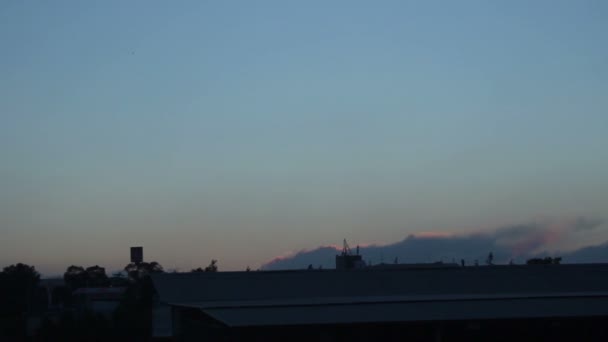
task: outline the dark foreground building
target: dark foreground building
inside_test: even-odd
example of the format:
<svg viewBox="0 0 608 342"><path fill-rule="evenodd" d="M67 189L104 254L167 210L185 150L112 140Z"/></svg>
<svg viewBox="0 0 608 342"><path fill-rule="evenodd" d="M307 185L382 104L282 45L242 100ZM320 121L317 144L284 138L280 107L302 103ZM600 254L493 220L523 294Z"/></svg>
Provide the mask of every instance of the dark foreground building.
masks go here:
<svg viewBox="0 0 608 342"><path fill-rule="evenodd" d="M232 272L185 274L165 274L154 276L154 282L162 303L171 307L174 338L181 341L208 340L234 341L249 340L280 341L289 340L334 341L400 341L404 340L427 341L503 341L526 340L566 341L579 340L608 341L608 264L588 265L558 265L504 266L395 269L380 269L253 272Z"/></svg>

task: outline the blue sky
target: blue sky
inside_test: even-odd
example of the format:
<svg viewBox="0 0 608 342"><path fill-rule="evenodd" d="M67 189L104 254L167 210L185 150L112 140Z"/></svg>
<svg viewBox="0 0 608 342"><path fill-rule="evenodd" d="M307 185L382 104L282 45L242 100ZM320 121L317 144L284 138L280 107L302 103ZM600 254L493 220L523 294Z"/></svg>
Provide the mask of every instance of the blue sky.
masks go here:
<svg viewBox="0 0 608 342"><path fill-rule="evenodd" d="M330 243L390 243L421 231L462 232L539 220L585 217L602 220L608 208L608 133L608 4L604 1L258 1L183 1L178 4L159 1L29 2L7 0L0 4L0 202L0 263L29 262L47 273L60 272L71 263L100 264L119 269L126 263L130 245L144 245L145 258L185 270L219 258L221 269L256 267L280 254ZM608 240L600 228L571 242L572 246Z"/></svg>

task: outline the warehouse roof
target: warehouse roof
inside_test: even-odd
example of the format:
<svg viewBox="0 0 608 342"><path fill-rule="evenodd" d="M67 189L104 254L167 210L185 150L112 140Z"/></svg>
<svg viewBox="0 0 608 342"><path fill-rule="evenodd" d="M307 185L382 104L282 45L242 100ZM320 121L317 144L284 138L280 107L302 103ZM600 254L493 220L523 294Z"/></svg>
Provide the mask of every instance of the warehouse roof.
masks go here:
<svg viewBox="0 0 608 342"><path fill-rule="evenodd" d="M287 300L217 302L173 304L177 307L196 309L205 315L227 326L235 327L296 325L340 324L394 322L432 321L436 320L493 319L553 317L608 316L608 292L602 293L569 293L548 295L532 294L509 296L488 295L470 296L422 296L369 298L365 297L339 298L321 298L310 300Z"/></svg>
<svg viewBox="0 0 608 342"><path fill-rule="evenodd" d="M301 298L412 295L431 295L539 293L564 292L587 292L608 291L608 264L582 264L578 265L487 266L437 269L387 270L354 270L338 271L334 270L296 271L220 272L214 272L154 275L153 280L161 300L166 303Z"/></svg>
<svg viewBox="0 0 608 342"><path fill-rule="evenodd" d="M155 275L153 279L162 302L176 307L200 310L204 314L226 325L237 326L346 323L365 322L394 322L398 321L470 319L596 315L608 315L608 264L582 264L578 265L493 266L396 270L346 270L250 272L231 272Z"/></svg>

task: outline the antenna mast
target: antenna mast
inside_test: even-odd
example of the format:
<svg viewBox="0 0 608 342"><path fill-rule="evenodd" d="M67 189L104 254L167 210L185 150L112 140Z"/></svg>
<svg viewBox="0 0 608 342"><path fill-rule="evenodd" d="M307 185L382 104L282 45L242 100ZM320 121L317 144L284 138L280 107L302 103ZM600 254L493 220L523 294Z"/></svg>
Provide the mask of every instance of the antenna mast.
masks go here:
<svg viewBox="0 0 608 342"><path fill-rule="evenodd" d="M343 256L352 255L352 252L345 238L343 242L343 247L342 254Z"/></svg>

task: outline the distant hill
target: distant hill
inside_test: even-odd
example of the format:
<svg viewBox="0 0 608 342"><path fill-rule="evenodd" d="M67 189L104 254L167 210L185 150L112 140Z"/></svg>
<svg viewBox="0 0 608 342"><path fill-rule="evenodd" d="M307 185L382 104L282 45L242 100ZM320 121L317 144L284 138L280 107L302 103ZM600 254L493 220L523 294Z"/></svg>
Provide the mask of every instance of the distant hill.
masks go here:
<svg viewBox="0 0 608 342"><path fill-rule="evenodd" d="M401 241L392 244L364 246L360 248L360 253L367 264L392 263L431 263L440 261L448 263L452 262L460 264L461 260L465 261L466 265L485 264L488 254L492 251L494 264L506 264L512 261L517 264L524 264L528 258L551 256L562 256L562 263L587 263L608 262L608 242L594 246L589 246L570 252L563 253L555 251L555 241L566 241L570 238L599 226L602 221L596 221L580 218L560 224L531 223L504 227L493 231L483 231L465 234L428 233L411 234ZM308 250L303 250L288 256L275 258L262 266L264 270L302 269L311 265L315 268L335 268L335 255L340 252L339 247L331 246L322 246ZM549 250L554 252L540 252Z"/></svg>

